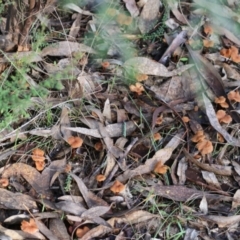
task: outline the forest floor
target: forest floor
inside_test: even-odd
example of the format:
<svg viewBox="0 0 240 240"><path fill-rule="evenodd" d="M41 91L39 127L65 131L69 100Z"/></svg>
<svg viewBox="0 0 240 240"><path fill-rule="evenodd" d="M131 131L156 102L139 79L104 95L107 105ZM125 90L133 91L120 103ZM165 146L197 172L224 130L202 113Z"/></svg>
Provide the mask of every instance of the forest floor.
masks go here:
<svg viewBox="0 0 240 240"><path fill-rule="evenodd" d="M240 231L240 189L240 134L239 130L240 118L240 67L240 0L138 0L113 1L109 0L71 1L41 0L15 1L0 0L0 189L0 239L49 239L54 240L87 239L144 239L225 240L239 239Z"/></svg>

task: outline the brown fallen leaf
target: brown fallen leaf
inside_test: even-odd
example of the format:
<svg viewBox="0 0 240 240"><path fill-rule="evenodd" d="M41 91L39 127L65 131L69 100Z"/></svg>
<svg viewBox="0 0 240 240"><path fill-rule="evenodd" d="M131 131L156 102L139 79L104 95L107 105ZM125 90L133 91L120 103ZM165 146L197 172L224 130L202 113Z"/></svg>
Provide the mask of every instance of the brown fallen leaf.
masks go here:
<svg viewBox="0 0 240 240"><path fill-rule="evenodd" d="M58 239L70 240L70 237L67 230L65 223L59 218L61 217L56 217L58 218L50 218L49 221L49 228L51 232L53 232L56 237L58 237Z"/></svg>
<svg viewBox="0 0 240 240"><path fill-rule="evenodd" d="M80 52L95 53L95 52L91 47L84 45L86 44L81 44L77 42L64 41L60 41L60 42L53 44L50 45L41 50L41 57L48 56L46 55L53 56L69 56L74 52Z"/></svg>
<svg viewBox="0 0 240 240"><path fill-rule="evenodd" d="M227 216L212 215L209 215L208 216L204 216L200 217L203 218L205 220L216 223L220 229L221 228L230 227L230 226L235 224L239 222L240 220L240 215L230 216L225 217Z"/></svg>
<svg viewBox="0 0 240 240"><path fill-rule="evenodd" d="M82 240L90 240L96 237L99 237L104 235L105 234L112 232L115 226L115 224L122 224L122 223L131 225L137 223L146 222L153 218L158 217L160 217L159 216L152 214L146 211L140 210L138 210L124 215L124 217L118 217L120 218L115 217L110 219L107 221L108 223L112 228L104 226L98 226L92 229L84 235L81 239Z"/></svg>

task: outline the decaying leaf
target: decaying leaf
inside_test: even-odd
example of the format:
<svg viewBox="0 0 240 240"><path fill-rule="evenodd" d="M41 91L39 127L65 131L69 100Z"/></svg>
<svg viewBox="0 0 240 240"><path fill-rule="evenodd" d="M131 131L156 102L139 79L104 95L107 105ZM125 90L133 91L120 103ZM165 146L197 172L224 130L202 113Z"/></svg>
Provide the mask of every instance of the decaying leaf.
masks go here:
<svg viewBox="0 0 240 240"><path fill-rule="evenodd" d="M157 21L158 13L159 13L160 1L158 0L150 0L146 2L146 3L143 7L143 9L140 15L139 24L139 28L141 32L142 33L146 33L150 31L154 26L154 25Z"/></svg>
<svg viewBox="0 0 240 240"><path fill-rule="evenodd" d="M58 237L58 239L70 240L70 237L67 231L67 229L63 221L59 218L53 218L49 220L49 228L51 232L53 232L56 237Z"/></svg>
<svg viewBox="0 0 240 240"><path fill-rule="evenodd" d="M95 52L92 48L80 43L67 41L62 41L48 46L44 48L41 52L41 57L48 56L46 55L53 56L69 56L74 52L80 52L95 53Z"/></svg>
<svg viewBox="0 0 240 240"><path fill-rule="evenodd" d="M112 228L111 228L104 226L98 226L92 229L84 235L81 239L84 240L91 240L92 238L99 237L103 236L103 235L111 232L115 225L115 224L119 224L123 223L131 225L137 223L148 221L153 218L157 216L146 211L138 210L139 211L134 211L128 214L127 214L123 217L116 218L112 218L107 221L108 223Z"/></svg>
<svg viewBox="0 0 240 240"><path fill-rule="evenodd" d="M230 216L209 215L207 216L201 217L205 220L216 223L220 229L221 228L230 227L230 226L235 224L236 222L237 224L240 220L240 215Z"/></svg>
<svg viewBox="0 0 240 240"><path fill-rule="evenodd" d="M26 210L26 206L29 209L36 209L37 207L37 205L35 201L29 196L18 192L14 193L5 189L1 188L0 189L0 199L1 205L2 205L8 209L13 209ZM34 168L33 169L36 171Z"/></svg>
<svg viewBox="0 0 240 240"><path fill-rule="evenodd" d="M144 57L137 57L127 60L123 65L126 71L132 70L138 73L149 75L159 76L164 77L169 77L180 74L187 70L193 66L192 64L182 66L177 69L170 72L168 70L164 65L148 58Z"/></svg>

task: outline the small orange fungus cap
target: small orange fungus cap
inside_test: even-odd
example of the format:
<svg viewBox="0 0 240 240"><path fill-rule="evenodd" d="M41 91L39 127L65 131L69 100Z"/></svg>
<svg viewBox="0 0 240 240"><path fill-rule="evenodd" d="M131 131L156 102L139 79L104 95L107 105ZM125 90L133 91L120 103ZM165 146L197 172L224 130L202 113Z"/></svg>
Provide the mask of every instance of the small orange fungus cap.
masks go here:
<svg viewBox="0 0 240 240"><path fill-rule="evenodd" d="M162 140L162 136L158 133L155 133L153 136L153 140L156 141L160 140L161 138Z"/></svg>
<svg viewBox="0 0 240 240"><path fill-rule="evenodd" d="M102 62L101 65L103 68L108 68L110 65L110 63L106 61L104 62Z"/></svg>
<svg viewBox="0 0 240 240"><path fill-rule="evenodd" d="M202 155L205 155L211 153L213 150L213 146L211 141L204 139L206 140L201 141L196 144L197 149L200 151Z"/></svg>
<svg viewBox="0 0 240 240"><path fill-rule="evenodd" d="M125 190L125 185L120 182L121 181L116 180L110 189L113 193L119 193Z"/></svg>
<svg viewBox="0 0 240 240"><path fill-rule="evenodd" d="M7 187L9 184L9 180L7 178L4 178L0 179L0 185L3 187Z"/></svg>
<svg viewBox="0 0 240 240"><path fill-rule="evenodd" d="M106 179L105 175L101 174L100 174L96 176L96 180L99 182L101 182L105 180Z"/></svg>
<svg viewBox="0 0 240 240"><path fill-rule="evenodd" d="M83 140L79 137L77 137L71 136L67 141L69 145L73 148L77 148L82 146L83 142Z"/></svg>
<svg viewBox="0 0 240 240"><path fill-rule="evenodd" d="M232 101L240 102L240 95L238 91L230 91L228 94L228 99Z"/></svg>
<svg viewBox="0 0 240 240"><path fill-rule="evenodd" d="M21 230L27 233L33 234L37 232L38 230L37 226L34 220L34 219L31 218L29 222L25 220L24 219L21 223Z"/></svg>
<svg viewBox="0 0 240 240"><path fill-rule="evenodd" d="M223 110L218 110L216 114L216 116L220 123L230 123L232 121L232 117L230 115L226 114L227 113Z"/></svg>
<svg viewBox="0 0 240 240"><path fill-rule="evenodd" d="M76 237L81 238L91 229L86 226L85 226L81 228L78 228L76 231Z"/></svg>
<svg viewBox="0 0 240 240"><path fill-rule="evenodd" d="M161 161L157 163L154 169L154 172L160 174L165 174L169 168L168 166L164 165L162 165Z"/></svg>
<svg viewBox="0 0 240 240"><path fill-rule="evenodd" d="M129 87L132 92L135 92L139 95L141 95L144 90L144 88L142 84L137 82L135 85L130 85L130 87Z"/></svg>
<svg viewBox="0 0 240 240"><path fill-rule="evenodd" d="M186 116L183 116L182 119L183 122L187 123L191 120Z"/></svg>
<svg viewBox="0 0 240 240"><path fill-rule="evenodd" d="M144 74L137 74L136 76L136 80L140 82L143 81L144 81L148 79L148 75Z"/></svg>
<svg viewBox="0 0 240 240"><path fill-rule="evenodd" d="M191 138L192 142L196 142L194 143L201 141L203 141L205 138L204 131L200 130L198 131L197 131L195 135Z"/></svg>
<svg viewBox="0 0 240 240"><path fill-rule="evenodd" d="M224 108L228 108L229 106L227 102L226 104L226 98L223 96L219 96L221 97L215 98L215 103L219 104L220 106Z"/></svg>
<svg viewBox="0 0 240 240"><path fill-rule="evenodd" d="M94 147L96 151L102 151L103 149L103 144L99 141L100 142L95 143Z"/></svg>
<svg viewBox="0 0 240 240"><path fill-rule="evenodd" d="M40 171L42 171L43 170L45 166L45 162L43 161L35 161L35 165L37 170Z"/></svg>
<svg viewBox="0 0 240 240"><path fill-rule="evenodd" d="M44 161L45 159L44 155L44 151L38 148L34 149L32 152L32 156L31 156L34 161Z"/></svg>

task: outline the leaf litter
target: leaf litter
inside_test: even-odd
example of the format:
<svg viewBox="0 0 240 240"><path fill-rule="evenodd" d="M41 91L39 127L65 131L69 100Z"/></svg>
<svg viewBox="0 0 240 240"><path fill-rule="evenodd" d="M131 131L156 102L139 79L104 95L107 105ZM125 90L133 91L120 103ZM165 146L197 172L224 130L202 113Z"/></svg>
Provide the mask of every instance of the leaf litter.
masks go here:
<svg viewBox="0 0 240 240"><path fill-rule="evenodd" d="M240 175L239 94L239 9L237 1L205 1L193 0L188 2L159 0L143 1L128 0L120 1L89 1L61 3L49 0L44 3L34 0L24 3L31 11L21 11L14 5L8 6L4 0L0 13L4 17L0 27L0 69L1 92L8 91L9 100L13 98L19 89L24 89L18 97L8 104L10 114L22 109L17 103L26 97L25 114L20 113L19 119L12 119L7 126L0 129L1 150L0 155L0 213L0 238L13 239L196 239L239 239L239 193ZM2 110L0 116L2 122L6 119ZM21 15L9 14L13 10ZM17 81L18 87L11 88ZM3 103L1 109L7 108ZM31 10L32 3L36 6ZM24 23L20 19L27 19Z"/></svg>

